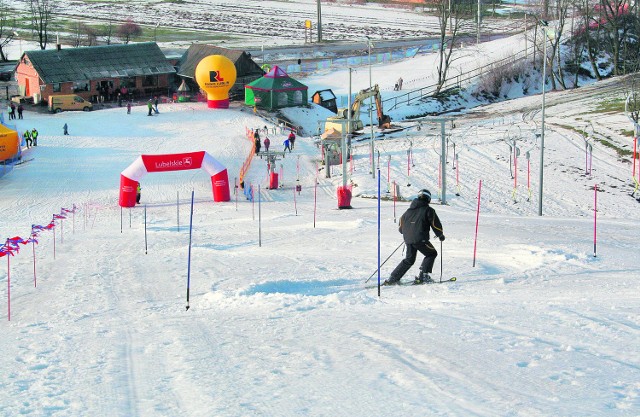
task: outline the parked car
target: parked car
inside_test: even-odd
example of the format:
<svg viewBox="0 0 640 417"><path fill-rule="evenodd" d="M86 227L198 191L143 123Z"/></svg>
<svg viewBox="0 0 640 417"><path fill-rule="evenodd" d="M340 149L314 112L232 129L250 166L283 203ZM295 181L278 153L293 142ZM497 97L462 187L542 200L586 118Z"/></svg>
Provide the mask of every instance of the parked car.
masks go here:
<svg viewBox="0 0 640 417"><path fill-rule="evenodd" d="M79 96L75 95L50 95L48 100L49 106L48 104L49 111L57 113L67 110L76 110L91 111L93 107L93 104Z"/></svg>

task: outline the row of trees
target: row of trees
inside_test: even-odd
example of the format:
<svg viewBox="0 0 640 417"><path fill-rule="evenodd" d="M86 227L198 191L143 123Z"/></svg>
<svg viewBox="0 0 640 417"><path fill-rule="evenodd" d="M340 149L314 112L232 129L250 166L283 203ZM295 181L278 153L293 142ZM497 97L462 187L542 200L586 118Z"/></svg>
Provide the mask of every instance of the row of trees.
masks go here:
<svg viewBox="0 0 640 417"><path fill-rule="evenodd" d="M0 60L7 61L5 47L19 36L25 36L19 33L25 31L29 33L32 39L36 39L40 48L43 50L51 43L52 33L59 31L55 19L56 0L28 0L29 10L27 24L19 28L15 16L16 12L8 7L5 0L0 0ZM72 29L73 46L92 46L97 44L100 39L102 43L111 44L115 36L125 43L129 43L133 39L142 35L142 28L129 19L123 23L116 23L110 19L105 24L98 27L91 26L80 22L75 23ZM69 29L64 30L68 33Z"/></svg>
<svg viewBox="0 0 640 417"><path fill-rule="evenodd" d="M544 48L543 42L547 42L547 65L552 89L564 89L578 85L578 77L587 73L583 68L585 62L590 68L589 74L599 80L612 75L621 75L640 71L640 5L637 1L627 0L541 0L533 9L529 8L523 19L536 25L530 41L534 48L534 64L536 54L541 59ZM472 0L435 0L430 3L429 13L435 13L439 19L440 38L439 55L437 70L439 91L444 85L458 45L462 41L468 41L479 33L470 33L470 28L477 28L479 2ZM561 44L566 46L561 54ZM546 27L546 22L553 22Z"/></svg>

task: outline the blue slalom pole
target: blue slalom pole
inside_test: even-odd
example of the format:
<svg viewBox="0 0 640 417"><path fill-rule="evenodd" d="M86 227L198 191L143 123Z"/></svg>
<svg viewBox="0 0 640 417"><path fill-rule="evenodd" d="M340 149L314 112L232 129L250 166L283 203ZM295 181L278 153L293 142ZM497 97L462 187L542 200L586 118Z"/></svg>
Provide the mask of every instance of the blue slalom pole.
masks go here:
<svg viewBox="0 0 640 417"><path fill-rule="evenodd" d="M381 282L380 272L381 264L381 246L380 237L381 223L380 219L381 207L381 199L380 188L381 184L380 175L380 170L378 167L378 296L381 297L381 288L380 290Z"/></svg>
<svg viewBox="0 0 640 417"><path fill-rule="evenodd" d="M191 204L190 221L189 239L188 258L188 262L187 285L187 301L186 310L190 309L189 302L190 280L190 269L191 253L192 237L193 215L194 195L194 191L192 190Z"/></svg>

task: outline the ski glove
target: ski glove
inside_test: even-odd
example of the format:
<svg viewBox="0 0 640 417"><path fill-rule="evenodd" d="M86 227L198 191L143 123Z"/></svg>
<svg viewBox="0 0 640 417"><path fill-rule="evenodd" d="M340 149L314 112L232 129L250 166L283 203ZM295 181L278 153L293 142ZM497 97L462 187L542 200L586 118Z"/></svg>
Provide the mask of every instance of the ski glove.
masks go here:
<svg viewBox="0 0 640 417"><path fill-rule="evenodd" d="M440 235L439 238L440 241L444 241L445 240L445 236L444 235Z"/></svg>

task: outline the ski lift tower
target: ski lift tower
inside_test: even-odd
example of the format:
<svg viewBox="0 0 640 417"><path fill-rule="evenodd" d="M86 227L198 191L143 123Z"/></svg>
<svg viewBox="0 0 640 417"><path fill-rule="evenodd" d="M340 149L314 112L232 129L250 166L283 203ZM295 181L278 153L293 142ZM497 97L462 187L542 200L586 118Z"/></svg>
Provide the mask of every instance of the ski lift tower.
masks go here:
<svg viewBox="0 0 640 417"><path fill-rule="evenodd" d="M440 164L442 172L441 173L442 189L441 202L442 206L447 204L446 196L447 194L446 169L447 139L446 126L447 122L452 122L455 118L450 116L448 117L426 117L420 120L426 122L439 123L441 130L441 143Z"/></svg>
<svg viewBox="0 0 640 417"><path fill-rule="evenodd" d="M257 154L261 159L266 159L268 169L269 173L269 189L278 189L278 174L276 171L277 161L285 158L286 152L266 151L262 151Z"/></svg>

